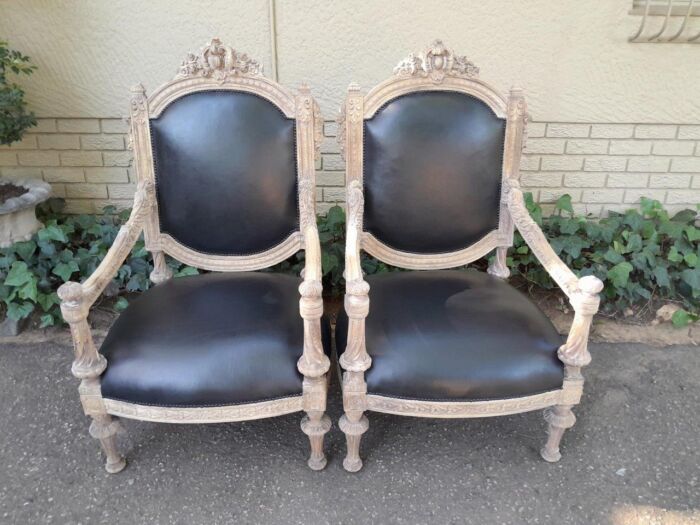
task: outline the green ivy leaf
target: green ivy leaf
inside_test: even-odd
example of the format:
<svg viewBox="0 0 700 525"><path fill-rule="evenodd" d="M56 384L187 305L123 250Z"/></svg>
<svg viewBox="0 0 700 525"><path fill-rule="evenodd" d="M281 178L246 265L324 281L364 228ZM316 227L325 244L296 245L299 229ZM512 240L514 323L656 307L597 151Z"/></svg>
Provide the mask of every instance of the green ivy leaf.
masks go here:
<svg viewBox="0 0 700 525"><path fill-rule="evenodd" d="M70 262L60 262L53 268L52 273L60 277L65 282L69 281L72 274L79 271L79 268L77 262L71 260Z"/></svg>
<svg viewBox="0 0 700 525"><path fill-rule="evenodd" d="M696 316L692 316L686 311L681 309L676 311L672 316L672 322L675 327L680 328L687 326L692 321L696 320L697 318Z"/></svg>
<svg viewBox="0 0 700 525"><path fill-rule="evenodd" d="M689 267L694 268L697 266L698 262L698 258L697 254L693 253L689 253L684 256L684 260Z"/></svg>
<svg viewBox="0 0 700 525"><path fill-rule="evenodd" d="M118 312L124 311L124 310L128 307L129 303L127 299L123 297L119 297L119 299L115 302L114 307L114 309Z"/></svg>
<svg viewBox="0 0 700 525"><path fill-rule="evenodd" d="M54 224L39 230L37 234L40 241L55 241L64 243L68 243L68 238L62 229Z"/></svg>
<svg viewBox="0 0 700 525"><path fill-rule="evenodd" d="M16 302L10 303L7 307L7 317L13 320L18 321L27 317L31 314L34 309L34 305L30 301L25 301L20 303Z"/></svg>
<svg viewBox="0 0 700 525"><path fill-rule="evenodd" d="M181 277L186 276L197 275L199 274L199 270L193 267L189 266L183 266L179 271L175 273L175 277Z"/></svg>
<svg viewBox="0 0 700 525"><path fill-rule="evenodd" d="M18 242L13 245L15 252L19 255L22 260L28 261L34 253L38 245L32 240L29 241Z"/></svg>
<svg viewBox="0 0 700 525"><path fill-rule="evenodd" d="M696 292L700 292L700 267L695 267L697 268L683 270L681 273L681 279L685 282Z"/></svg>
<svg viewBox="0 0 700 525"><path fill-rule="evenodd" d="M3 283L7 286L21 286L28 282L32 279L33 275L31 271L29 271L27 264L22 261L17 261L12 264L10 271Z"/></svg>
<svg viewBox="0 0 700 525"><path fill-rule="evenodd" d="M32 276L32 279L26 283L20 288L18 290L17 296L21 299L27 299L36 302L37 296L37 282L36 278Z"/></svg>
<svg viewBox="0 0 700 525"><path fill-rule="evenodd" d="M697 228L693 226L688 226L684 230L690 242L694 242L700 240L700 229Z"/></svg>
<svg viewBox="0 0 700 525"><path fill-rule="evenodd" d="M683 261L683 257L678 251L674 245L669 251L668 258L669 261L678 263L682 261Z"/></svg>
<svg viewBox="0 0 700 525"><path fill-rule="evenodd" d="M607 277L613 285L617 288L624 288L627 284L629 276L633 269L632 265L628 262L625 261L617 264L607 271Z"/></svg>
<svg viewBox="0 0 700 525"><path fill-rule="evenodd" d="M617 264L624 261L624 257L617 252L610 246L603 257L605 260L613 264Z"/></svg>
<svg viewBox="0 0 700 525"><path fill-rule="evenodd" d="M653 270L653 274L656 282L659 286L670 287L670 281L667 269L662 266L657 266Z"/></svg>
<svg viewBox="0 0 700 525"><path fill-rule="evenodd" d="M555 204L555 210L566 211L573 215L574 211L572 206L571 197L569 194L565 194L558 198Z"/></svg>
<svg viewBox="0 0 700 525"><path fill-rule="evenodd" d="M53 326L55 325L55 321L54 316L48 313L41 315L40 320L40 328L44 328L49 326Z"/></svg>

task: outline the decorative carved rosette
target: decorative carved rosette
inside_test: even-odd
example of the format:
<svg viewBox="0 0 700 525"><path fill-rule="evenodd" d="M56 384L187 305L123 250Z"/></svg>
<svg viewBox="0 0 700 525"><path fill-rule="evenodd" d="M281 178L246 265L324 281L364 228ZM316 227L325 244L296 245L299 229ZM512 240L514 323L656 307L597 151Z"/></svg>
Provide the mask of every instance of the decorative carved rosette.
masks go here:
<svg viewBox="0 0 700 525"><path fill-rule="evenodd" d="M222 82L233 76L258 76L263 74L263 67L255 60L249 58L247 54L236 51L230 46L223 44L219 38L214 38L203 47L199 54L191 53L187 54L180 67L175 79L181 79L193 77L201 77L210 78Z"/></svg>
<svg viewBox="0 0 700 525"><path fill-rule="evenodd" d="M416 76L427 77L438 84L447 76L470 79L478 77L479 68L465 56L456 56L452 50L446 48L441 40L435 40L430 48L417 55L412 53L394 68L394 74L401 76Z"/></svg>

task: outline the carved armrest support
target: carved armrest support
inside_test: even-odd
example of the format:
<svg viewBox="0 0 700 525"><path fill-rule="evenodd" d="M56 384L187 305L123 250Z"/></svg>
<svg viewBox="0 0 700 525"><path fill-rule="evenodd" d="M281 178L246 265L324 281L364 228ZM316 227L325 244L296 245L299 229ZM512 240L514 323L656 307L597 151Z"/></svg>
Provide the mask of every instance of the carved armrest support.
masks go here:
<svg viewBox="0 0 700 525"><path fill-rule="evenodd" d="M300 314L304 321L304 345L303 354L297 364L298 370L307 378L317 378L323 376L328 370L331 362L324 352L321 333L321 318L323 314L322 281L320 246L318 232L315 222L310 220L304 225L305 265L303 276L304 280L299 287L300 299Z"/></svg>
<svg viewBox="0 0 700 525"><path fill-rule="evenodd" d="M361 220L364 201L361 184L356 180L349 183L347 189L347 197L348 213L346 243L346 266L345 270L346 286L346 292L344 300L344 307L349 319L347 346L339 361L345 370L352 372L363 372L371 366L371 359L366 350L365 339L365 319L369 312L369 284L364 280L361 269L360 248Z"/></svg>
<svg viewBox="0 0 700 525"><path fill-rule="evenodd" d="M111 280L133 247L141 232L143 222L152 205L152 184L140 183L137 189L133 208L129 219L120 229L109 251L94 273L84 283L70 282L64 283L58 290L58 295L61 300L61 310L64 318L70 327L74 345L75 357L72 368L73 375L83 380L98 377L106 367L106 359L98 353L93 341L87 319L90 308Z"/></svg>
<svg viewBox="0 0 700 525"><path fill-rule="evenodd" d="M548 273L566 295L570 297L578 288L578 278L555 253L541 229L530 215L526 207L522 192L518 180L508 180L504 189L507 193L506 198L509 211L516 227L527 244Z"/></svg>
<svg viewBox="0 0 700 525"><path fill-rule="evenodd" d="M603 288L603 282L595 276L585 276L578 280L577 289L570 295L570 301L574 309L574 319L566 343L559 348L558 357L567 366L567 375L576 376L580 374L580 368L588 365L592 359L588 350L588 339L593 316L597 313L600 302L599 294Z"/></svg>
<svg viewBox="0 0 700 525"><path fill-rule="evenodd" d="M517 180L509 180L505 189L507 193L507 204L515 225L528 245L547 271L568 297L575 312L574 319L566 343L559 348L558 355L567 368L567 377L580 377L580 368L589 364L591 359L587 346L591 322L593 317L598 310L600 302L599 294L603 288L603 282L595 276L586 276L579 279L554 252L541 229L531 217L525 205L523 193Z"/></svg>

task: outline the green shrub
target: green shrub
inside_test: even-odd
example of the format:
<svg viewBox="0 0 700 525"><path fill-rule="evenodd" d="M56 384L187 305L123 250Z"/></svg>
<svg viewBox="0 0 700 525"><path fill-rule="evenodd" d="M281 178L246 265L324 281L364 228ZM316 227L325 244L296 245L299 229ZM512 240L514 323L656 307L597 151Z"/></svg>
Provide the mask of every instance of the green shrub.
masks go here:
<svg viewBox="0 0 700 525"><path fill-rule="evenodd" d="M700 311L700 229L695 226L697 211L685 210L670 217L658 201L643 198L639 210L631 209L623 213L611 212L607 218L594 220L573 214L570 196L566 195L557 200L554 215L543 216L541 207L533 201L532 194L526 193L525 198L527 206L533 218L542 228L554 250L578 276L595 275L604 280L605 287L602 293L602 310L611 314L621 313L628 308L639 309L665 300L679 303L685 309L674 316L674 324L683 325L698 318ZM327 217L318 221L324 255L324 289L334 295L342 294L343 281L345 216L342 208L336 206L330 210ZM555 284L516 231L513 247L507 259L512 275L521 277L532 287L547 289L557 288ZM399 270L363 254L362 267L367 274Z"/></svg>
<svg viewBox="0 0 700 525"><path fill-rule="evenodd" d="M676 302L684 308L674 315L674 324L681 326L697 319L700 312L700 229L695 226L697 211L685 210L670 217L658 201L643 199L639 210L616 213L598 221L575 215L568 195L558 199L553 216L544 217L540 206L533 201L531 194L526 194L526 204L534 220L541 226L557 254L580 276L593 274L603 279L602 309L611 314L620 313L629 308L640 309L662 301ZM93 272L104 257L129 212L105 208L103 215L61 215L58 200L53 199L39 210L45 226L30 240L0 251L0 299L4 303L7 316L14 319L25 318L38 309L43 327L61 322L56 289L67 280L83 280ZM345 214L341 207L333 206L326 215L318 218L319 235L322 247L323 289L327 295L342 296L344 286ZM107 290L120 298L113 304L118 311L128 305L124 293L148 290L152 262L141 238ZM517 232L507 260L513 276L521 278L535 288L552 289L556 286ZM304 252L299 253L269 270L299 275L304 265ZM372 274L399 270L362 253L362 266L365 273ZM195 274L198 270L167 259L176 276Z"/></svg>
<svg viewBox="0 0 700 525"><path fill-rule="evenodd" d="M0 251L0 299L4 304L7 317L18 321L39 310L41 326L50 326L62 322L56 291L61 284L70 280L80 281L92 274L104 257L115 238L120 226L128 218L129 210L117 213L114 207L106 207L102 215L64 215L59 212L63 204L55 198L36 210L45 226L31 240L17 243ZM128 303L123 293L145 291L150 285L148 276L152 268L151 258L140 239L108 288L112 295L121 295L114 304L115 309L122 310ZM170 260L169 264L177 275L199 273L195 269Z"/></svg>
<svg viewBox="0 0 700 525"><path fill-rule="evenodd" d="M24 91L16 84L9 80L8 73L21 74L30 74L37 68L29 63L29 57L23 55L19 52L8 48L8 43L0 39L0 144L8 144L20 140L25 130L37 123L34 114L26 110L26 103L24 99Z"/></svg>
<svg viewBox="0 0 700 525"><path fill-rule="evenodd" d="M610 212L608 217L595 221L573 214L570 196L566 195L557 200L554 215L543 217L541 208L533 200L531 194L526 194L526 203L531 215L544 231L555 251L578 276L594 275L604 280L605 287L602 293L602 310L609 313L623 312L627 308L641 308L659 301L672 301L680 304L685 310L685 314L676 314L676 325L696 319L700 309L700 229L695 226L697 211L684 210L671 217L658 201L642 198L639 210L631 209L623 213ZM513 249L509 251L508 263L513 274L521 276L532 285L548 289L556 286L517 232Z"/></svg>

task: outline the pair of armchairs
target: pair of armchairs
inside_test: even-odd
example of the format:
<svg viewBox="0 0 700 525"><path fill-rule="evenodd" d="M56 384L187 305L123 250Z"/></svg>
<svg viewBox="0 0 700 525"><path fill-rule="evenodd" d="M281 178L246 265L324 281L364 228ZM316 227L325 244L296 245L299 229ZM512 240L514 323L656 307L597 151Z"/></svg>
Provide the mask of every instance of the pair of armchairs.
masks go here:
<svg viewBox="0 0 700 525"><path fill-rule="evenodd" d="M301 429L311 439L310 468L324 469L323 439L332 424L325 412L331 352L331 328L323 314L321 254L315 214L315 161L322 137L322 118L307 86L294 94L262 76L260 64L214 39L198 54L188 54L176 77L147 98L141 85L132 90L130 132L138 181L132 213L97 271L81 284L70 281L59 288L62 312L71 329L76 353L71 372L81 380L79 391L84 413L92 418L90 434L102 443L108 472L119 472L126 464L117 449L118 417L169 423L206 423L250 420L304 411ZM464 418L503 415L545 408L550 433L541 455L548 461L558 461L561 436L575 421L571 408L581 399L583 380L579 370L591 361L586 342L602 284L596 277L577 278L557 256L527 212L517 180L527 114L522 92L514 88L507 99L480 80L476 66L436 42L431 48L400 63L393 76L365 95L351 85L340 119L339 137L347 164L347 228L345 309L336 322L336 347L342 374L344 413L339 424L347 439L346 470L360 470L359 440L368 427L365 411L424 417ZM502 281L507 277L506 254L516 228L572 302L576 315L568 338L564 343L546 317L524 296ZM131 304L114 323L98 352L87 319L90 307L112 279L142 232L155 265L150 277L156 285ZM360 264L361 249L389 264L415 270L364 277ZM301 278L260 271L300 251L306 254ZM197 268L219 272L173 279L165 254ZM449 269L463 266L496 250L488 273Z"/></svg>

